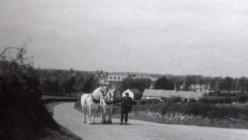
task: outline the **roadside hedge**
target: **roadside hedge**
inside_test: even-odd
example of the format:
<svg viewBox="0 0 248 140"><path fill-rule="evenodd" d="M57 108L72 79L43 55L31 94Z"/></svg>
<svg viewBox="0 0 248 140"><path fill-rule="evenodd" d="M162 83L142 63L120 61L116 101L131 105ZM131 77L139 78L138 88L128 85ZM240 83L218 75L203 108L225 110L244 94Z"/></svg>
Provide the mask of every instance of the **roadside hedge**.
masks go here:
<svg viewBox="0 0 248 140"><path fill-rule="evenodd" d="M219 103L224 104L228 104L237 102L244 103L248 101L248 95L238 95L236 96L205 96L199 99L199 102L211 104L217 104Z"/></svg>
<svg viewBox="0 0 248 140"><path fill-rule="evenodd" d="M44 106L41 102L40 97L40 86L37 71L32 66L19 64L15 62L0 61L0 139L4 139L13 140L11 139L20 140L34 140L46 134L45 131L46 128L53 129L58 129L58 125L49 114Z"/></svg>
<svg viewBox="0 0 248 140"><path fill-rule="evenodd" d="M248 119L248 105L244 105L226 104L210 104L197 101L199 102L192 102L180 104L178 103L162 102L150 104L142 104L138 103L134 108L135 111L143 111L158 112L164 115L167 113L179 113L187 115L193 115L211 118L233 118L244 119Z"/></svg>

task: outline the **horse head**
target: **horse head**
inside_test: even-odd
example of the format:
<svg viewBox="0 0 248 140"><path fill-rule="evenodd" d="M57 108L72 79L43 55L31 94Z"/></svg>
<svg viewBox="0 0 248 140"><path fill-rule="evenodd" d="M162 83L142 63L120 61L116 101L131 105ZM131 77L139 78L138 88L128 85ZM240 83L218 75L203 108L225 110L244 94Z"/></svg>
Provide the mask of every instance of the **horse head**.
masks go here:
<svg viewBox="0 0 248 140"><path fill-rule="evenodd" d="M101 97L105 97L107 94L109 90L109 87L107 86L103 86L101 89Z"/></svg>
<svg viewBox="0 0 248 140"><path fill-rule="evenodd" d="M115 88L109 90L108 91L105 97L105 101L108 102L112 102L114 99Z"/></svg>

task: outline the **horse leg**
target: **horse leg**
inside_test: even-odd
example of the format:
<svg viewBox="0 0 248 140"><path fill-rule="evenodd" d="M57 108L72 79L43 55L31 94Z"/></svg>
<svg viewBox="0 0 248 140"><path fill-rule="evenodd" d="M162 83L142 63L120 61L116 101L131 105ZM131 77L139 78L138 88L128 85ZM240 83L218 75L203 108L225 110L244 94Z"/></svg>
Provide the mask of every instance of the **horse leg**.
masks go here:
<svg viewBox="0 0 248 140"><path fill-rule="evenodd" d="M86 123L86 114L84 110L83 113L83 119L84 119L83 123Z"/></svg>
<svg viewBox="0 0 248 140"><path fill-rule="evenodd" d="M90 109L91 113L90 112L91 120L91 124L94 124L95 122L95 114L96 112L94 107L93 105Z"/></svg>
<svg viewBox="0 0 248 140"><path fill-rule="evenodd" d="M82 105L82 110L83 114L82 112L83 116L83 123L86 123L86 111L85 106Z"/></svg>
<svg viewBox="0 0 248 140"><path fill-rule="evenodd" d="M106 111L107 119L107 121L110 125L112 122L112 117L111 119L112 115L111 117L112 113L111 106L109 106Z"/></svg>
<svg viewBox="0 0 248 140"><path fill-rule="evenodd" d="M109 115L107 111L106 114L106 119L107 123L111 123L109 121Z"/></svg>
<svg viewBox="0 0 248 140"><path fill-rule="evenodd" d="M90 108L89 110L89 114L88 112L89 119L89 123L92 123L92 112Z"/></svg>
<svg viewBox="0 0 248 140"><path fill-rule="evenodd" d="M113 108L113 104L110 109L110 121L112 124L112 118Z"/></svg>
<svg viewBox="0 0 248 140"><path fill-rule="evenodd" d="M82 105L82 110L83 118L83 122L85 122L84 116L85 114L84 113L85 111L83 106Z"/></svg>
<svg viewBox="0 0 248 140"><path fill-rule="evenodd" d="M102 123L106 123L106 111L103 107L102 109L102 114L101 112L102 116Z"/></svg>
<svg viewBox="0 0 248 140"><path fill-rule="evenodd" d="M112 124L111 113L108 109L107 115L108 123L111 124Z"/></svg>
<svg viewBox="0 0 248 140"><path fill-rule="evenodd" d="M112 114L113 113L109 112L109 123L112 124Z"/></svg>
<svg viewBox="0 0 248 140"><path fill-rule="evenodd" d="M86 124L89 120L89 111L87 107L85 107L84 117L85 121Z"/></svg>
<svg viewBox="0 0 248 140"><path fill-rule="evenodd" d="M92 107L91 109L90 107L90 123L93 124L95 123L95 112Z"/></svg>
<svg viewBox="0 0 248 140"><path fill-rule="evenodd" d="M96 112L94 112L93 115L93 124L95 124L95 116Z"/></svg>
<svg viewBox="0 0 248 140"><path fill-rule="evenodd" d="M104 114L103 109L101 113L102 119L102 123L104 123Z"/></svg>

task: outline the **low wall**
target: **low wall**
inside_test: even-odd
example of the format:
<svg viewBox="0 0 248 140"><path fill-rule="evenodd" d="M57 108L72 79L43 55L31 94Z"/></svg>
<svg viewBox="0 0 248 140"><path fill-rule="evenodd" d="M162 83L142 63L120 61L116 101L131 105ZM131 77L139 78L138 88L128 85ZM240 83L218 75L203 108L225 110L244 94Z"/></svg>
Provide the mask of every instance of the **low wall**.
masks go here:
<svg viewBox="0 0 248 140"><path fill-rule="evenodd" d="M41 100L45 106L50 115L52 116L54 111L54 107L59 104L65 102L75 102L79 100L80 99L76 97L72 97L58 96L42 96Z"/></svg>

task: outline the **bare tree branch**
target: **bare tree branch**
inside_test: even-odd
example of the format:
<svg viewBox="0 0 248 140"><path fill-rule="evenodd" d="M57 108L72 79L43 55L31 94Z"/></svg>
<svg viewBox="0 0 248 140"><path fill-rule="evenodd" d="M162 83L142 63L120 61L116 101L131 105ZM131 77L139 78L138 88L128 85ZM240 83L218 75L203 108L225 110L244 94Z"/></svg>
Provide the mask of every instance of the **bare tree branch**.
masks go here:
<svg viewBox="0 0 248 140"><path fill-rule="evenodd" d="M27 50L26 52L26 48L32 41L30 39L28 40L20 42L22 43L18 46L20 47L9 46L4 49L0 54L0 60L9 61L14 61L18 63L24 64L26 60L27 59L30 57L25 57ZM12 52L10 51L15 52L14 56L10 56L14 54L9 53Z"/></svg>

